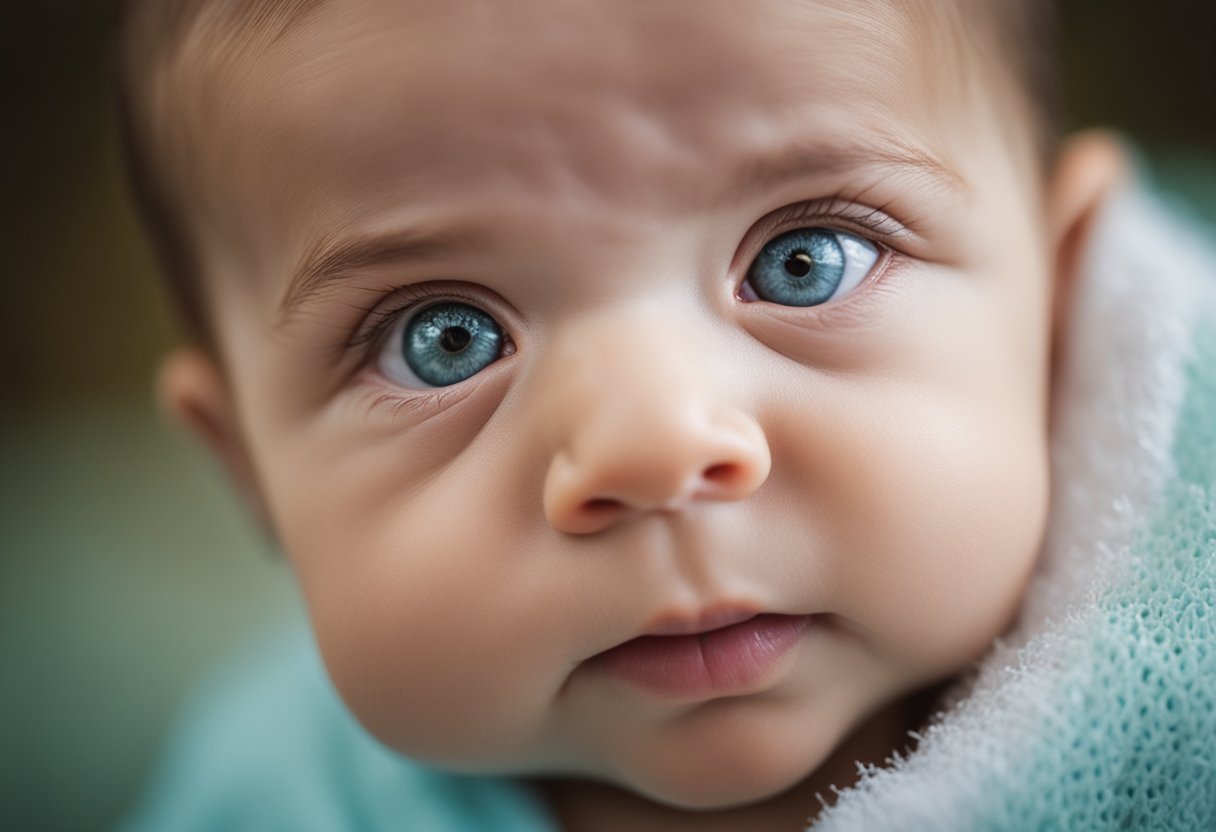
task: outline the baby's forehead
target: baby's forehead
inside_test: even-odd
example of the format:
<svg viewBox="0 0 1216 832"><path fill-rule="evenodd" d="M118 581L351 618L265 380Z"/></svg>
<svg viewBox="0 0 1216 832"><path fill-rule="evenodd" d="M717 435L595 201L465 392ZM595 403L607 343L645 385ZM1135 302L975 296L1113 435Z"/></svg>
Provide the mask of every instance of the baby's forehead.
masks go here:
<svg viewBox="0 0 1216 832"><path fill-rule="evenodd" d="M269 44L241 55L242 71L224 72L207 98L220 103L214 118L202 118L224 133L223 153L211 154L213 188L241 190L235 223L296 247L302 226L358 225L362 218L401 209L404 201L433 211L444 201L492 186L520 201L531 195L561 205L563 195L588 193L649 209L681 211L726 194L736 177L718 178L722 167L746 171L748 159L779 156L793 143L796 155L823 155L826 164L898 156L933 166L948 158L966 119L964 55L941 4L871 0L662 3L547 0L511 4L354 0L314 4Z"/></svg>
<svg viewBox="0 0 1216 832"><path fill-rule="evenodd" d="M268 119L338 122L331 114L384 116L384 128L398 127L388 117L400 114L416 130L447 115L476 109L489 129L515 113L557 111L586 115L593 106L576 111L580 96L611 113L613 103L669 113L674 120L739 106L747 100L756 111L797 101L816 105L827 114L836 109L873 112L876 121L917 115L943 79L958 76L954 51L941 10L951 5L889 0L801 0L759 0L745 5L728 0L703 0L697 3L595 2L588 0L531 0L525 3L465 3L381 0L318 4L274 50L257 55L242 90L260 98Z"/></svg>

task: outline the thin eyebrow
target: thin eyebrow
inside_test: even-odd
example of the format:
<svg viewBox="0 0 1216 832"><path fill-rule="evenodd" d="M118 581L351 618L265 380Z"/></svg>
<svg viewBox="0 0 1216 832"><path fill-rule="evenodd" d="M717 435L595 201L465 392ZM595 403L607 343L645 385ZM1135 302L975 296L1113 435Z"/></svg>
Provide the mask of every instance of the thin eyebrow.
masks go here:
<svg viewBox="0 0 1216 832"><path fill-rule="evenodd" d="M724 195L731 196L768 190L779 184L814 173L870 166L906 171L944 186L961 197L970 193L970 187L961 175L924 148L896 139L887 139L875 144L839 145L810 142L794 144L773 155L759 158L742 167L728 185Z"/></svg>
<svg viewBox="0 0 1216 832"><path fill-rule="evenodd" d="M431 261L486 248L489 243L484 236L466 231L428 231L416 229L405 229L386 232L372 232L337 238L322 239L312 246L300 261L279 304L279 320L281 324L319 295L355 273L381 265Z"/></svg>

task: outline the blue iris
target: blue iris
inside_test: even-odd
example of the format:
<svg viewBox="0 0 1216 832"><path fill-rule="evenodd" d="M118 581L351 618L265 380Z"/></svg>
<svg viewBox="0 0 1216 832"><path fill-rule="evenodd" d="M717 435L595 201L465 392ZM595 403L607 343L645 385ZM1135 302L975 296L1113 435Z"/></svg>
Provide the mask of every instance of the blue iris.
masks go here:
<svg viewBox="0 0 1216 832"><path fill-rule="evenodd" d="M840 285L845 273L846 260L845 253L836 233L820 228L794 229L777 237L765 245L749 268L748 280L759 299L789 306L804 307L821 304L830 299Z"/></svg>
<svg viewBox="0 0 1216 832"><path fill-rule="evenodd" d="M402 348L404 361L420 380L434 386L448 386L469 378L500 357L503 340L502 330L492 317L480 309L462 303L444 302L427 308L415 315L405 327Z"/></svg>

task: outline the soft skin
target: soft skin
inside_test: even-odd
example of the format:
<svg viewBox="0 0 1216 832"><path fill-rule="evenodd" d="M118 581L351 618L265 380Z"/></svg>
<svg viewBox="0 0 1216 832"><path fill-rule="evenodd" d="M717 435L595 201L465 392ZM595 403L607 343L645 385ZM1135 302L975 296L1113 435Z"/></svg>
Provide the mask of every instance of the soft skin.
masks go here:
<svg viewBox="0 0 1216 832"><path fill-rule="evenodd" d="M903 747L902 699L967 667L1011 622L1040 545L1050 493L1047 451L1051 352L1085 226L1117 166L1107 143L1085 138L1066 150L1052 186L1046 188L1011 94L943 23L880 3L707 2L694 4L538 2L469 4L352 0L324 6L283 38L240 57L242 66L194 79L213 143L196 159L205 188L193 212L220 355L184 349L165 362L160 388L168 408L210 442L289 556L330 675L353 712L374 735L407 755L462 771L586 777L602 786L553 781L548 792L567 824L675 822L679 809L731 809L696 820L801 822L818 804L808 795L850 781L849 761ZM720 604L814 618L804 637L758 682L717 695L664 698L605 672L588 659L669 619L695 616ZM403 307L418 289L485 309L510 340L505 355L469 379L442 389L413 389L392 371ZM880 256L859 287L818 307L790 307L752 298L743 285L749 265L768 239L799 227L836 228L875 242ZM383 234L393 241L374 258L351 247Z"/></svg>

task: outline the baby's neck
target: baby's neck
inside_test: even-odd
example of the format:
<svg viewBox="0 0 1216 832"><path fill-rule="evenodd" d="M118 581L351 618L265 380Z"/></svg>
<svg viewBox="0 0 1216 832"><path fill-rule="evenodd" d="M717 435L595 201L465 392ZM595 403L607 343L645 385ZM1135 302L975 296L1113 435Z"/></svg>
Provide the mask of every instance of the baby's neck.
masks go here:
<svg viewBox="0 0 1216 832"><path fill-rule="evenodd" d="M787 791L754 804L729 809L698 811L675 809L657 804L618 787L585 780L544 779L535 783L565 832L618 832L625 829L641 832L737 832L741 830L767 830L797 832L813 821L820 811L820 796L830 804L836 799L832 786L841 789L854 785L858 776L856 763L882 764L894 751L906 749L912 742L908 732L924 725L932 698L919 696L889 706L847 739L819 768Z"/></svg>

